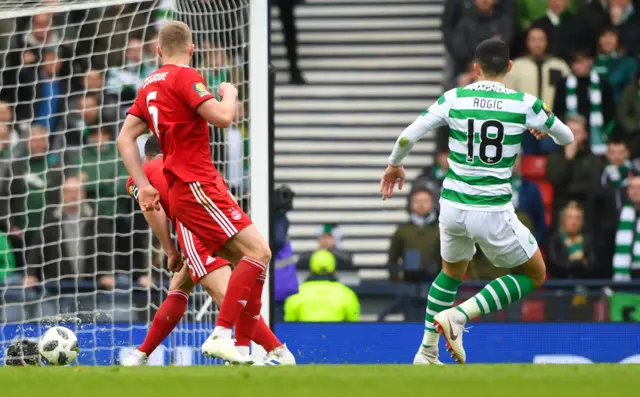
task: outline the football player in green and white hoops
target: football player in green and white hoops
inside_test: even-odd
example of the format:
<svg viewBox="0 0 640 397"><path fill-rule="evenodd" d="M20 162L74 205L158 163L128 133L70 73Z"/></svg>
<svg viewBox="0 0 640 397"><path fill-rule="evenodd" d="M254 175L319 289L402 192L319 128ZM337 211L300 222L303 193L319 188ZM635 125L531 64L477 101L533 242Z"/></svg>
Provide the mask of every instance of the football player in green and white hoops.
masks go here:
<svg viewBox="0 0 640 397"><path fill-rule="evenodd" d="M511 178L513 165L520 150L522 136L528 130L539 139L548 134L559 146L573 142L573 135L567 126L557 118L541 100L529 94L504 88L504 79L512 65L507 44L497 39L488 39L479 44L476 50L474 68L479 78L478 82L446 92L398 137L381 182L382 199L391 197L397 181L401 189L405 178L402 162L416 142L428 132L440 126L449 125L449 168L444 181L440 201L440 238L443 269L431 285L426 309L424 338L414 360L414 364L441 364L438 358L439 333L444 336L447 348L459 364L467 361L462 341L466 323L472 318L499 310L525 297L545 281L546 268L536 241L531 233L517 218L511 203L512 193ZM459 285L475 252L476 242L495 266L509 268L512 273L492 281L473 297L458 306L453 307Z"/></svg>

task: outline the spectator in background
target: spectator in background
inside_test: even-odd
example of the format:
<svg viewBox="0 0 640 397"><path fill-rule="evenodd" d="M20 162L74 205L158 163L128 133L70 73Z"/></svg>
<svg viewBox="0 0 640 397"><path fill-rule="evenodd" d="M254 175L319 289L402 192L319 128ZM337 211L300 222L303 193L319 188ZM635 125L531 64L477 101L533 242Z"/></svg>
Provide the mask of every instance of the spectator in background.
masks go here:
<svg viewBox="0 0 640 397"><path fill-rule="evenodd" d="M46 218L43 228L37 234L40 240L37 245L43 248L31 250L27 258L28 265L27 274L24 283L29 286L49 280L66 280L77 277L86 278L96 277L95 259L96 255L95 233L96 229L93 210L87 202L81 179L74 177L67 177L64 182L62 189L62 201L60 205L54 205L49 207L46 212ZM100 251L107 250L102 245Z"/></svg>
<svg viewBox="0 0 640 397"><path fill-rule="evenodd" d="M319 232L318 243L318 250L328 250L335 256L336 264L338 270L353 270L353 262L351 254L342 248L343 239L343 235L341 230L337 224L333 223L323 225ZM309 266L310 257L313 253L300 255L297 265L300 268L305 268Z"/></svg>
<svg viewBox="0 0 640 397"><path fill-rule="evenodd" d="M360 305L357 295L348 287L340 283L335 277L336 259L330 251L324 250L318 250L311 257L309 263L311 274L307 280L301 284L299 292L286 300L284 308L285 314L285 321L290 322L358 322L360 315Z"/></svg>
<svg viewBox="0 0 640 397"><path fill-rule="evenodd" d="M436 212L439 212L439 200L443 182L449 168L448 158L450 152L448 148L449 130L450 129L446 128L446 138L447 142L442 147L435 156L434 165L426 167L422 170L422 174L417 177L412 183L414 189L418 187L428 190L431 194Z"/></svg>
<svg viewBox="0 0 640 397"><path fill-rule="evenodd" d="M70 77L61 75L62 61L55 51L44 51L42 62L35 68L27 68L20 71L18 95L19 104L16 110L17 116L19 121L32 120L46 124L50 132L56 132L67 109L68 94L70 90Z"/></svg>
<svg viewBox="0 0 640 397"><path fill-rule="evenodd" d="M635 166L628 180L627 192L628 200L624 203L619 215L618 222L617 231L615 235L615 253L613 256L613 280L622 282L631 280L640 277L640 244L636 244L640 239L640 233L637 226L638 225L640 210L640 174Z"/></svg>
<svg viewBox="0 0 640 397"><path fill-rule="evenodd" d="M548 44L546 32L540 28L531 28L527 33L526 48L527 46L527 55L518 58L513 61L512 69L506 78L505 85L513 90L526 92L539 98L545 102L551 109L554 106L555 86L559 81L570 73L570 67L560 58L547 54Z"/></svg>
<svg viewBox="0 0 640 397"><path fill-rule="evenodd" d="M31 28L25 27L24 34L12 34L9 51L7 55L6 64L2 72L2 98L12 103L16 100L16 96L20 73L24 72L31 75L35 74L33 71L41 61L43 57L43 52L54 47L60 43L61 37L53 27L53 19L52 14L43 13L35 15L30 19ZM21 31L21 29L16 29L16 31Z"/></svg>
<svg viewBox="0 0 640 397"><path fill-rule="evenodd" d="M638 67L638 63L635 58L624 54L624 50L619 46L619 34L617 30L613 28L606 28L600 35L598 47L598 54L592 68L605 80L609 83L612 89L615 103L619 104L622 93L625 87L632 79Z"/></svg>
<svg viewBox="0 0 640 397"><path fill-rule="evenodd" d="M84 79L83 87L87 95L101 95L103 91L104 87L104 77L102 72L98 70L94 69L89 69L86 73Z"/></svg>
<svg viewBox="0 0 640 397"><path fill-rule="evenodd" d="M286 49L286 53L289 64L290 76L290 83L297 85L305 84L306 82L301 72L298 61L298 43L294 12L295 6L301 2L300 0L275 0L275 4L279 7L279 13Z"/></svg>
<svg viewBox="0 0 640 397"><path fill-rule="evenodd" d="M109 102L116 102L120 104L119 115L124 118L128 109L132 104L135 99L137 92L145 78L149 76L155 69L144 64L143 59L143 41L134 37L130 37L127 42L124 64L120 67L110 68L107 72L105 89Z"/></svg>
<svg viewBox="0 0 640 397"><path fill-rule="evenodd" d="M434 208L434 202L430 191L422 187L418 187L413 189L408 199L407 209L410 214L410 219L405 223L398 225L390 241L387 264L395 268L389 270L391 280L395 282L404 281L433 281L441 269L439 249L439 235L438 216Z"/></svg>
<svg viewBox="0 0 640 397"><path fill-rule="evenodd" d="M128 198L126 190L126 181L128 177L128 173L120 157L110 129L104 126L99 128L92 128L89 132L87 139L89 144L82 148L73 168L67 172L74 172L84 180L84 188L93 212L97 217L97 244L100 248L98 258L98 267L103 272L100 277L101 286L112 289L115 285L115 279L111 273L114 269L114 243L118 248L120 253L138 258L137 266L145 266L144 258L139 258L141 252L135 252L131 256L126 248L130 247L132 203ZM126 264L131 258L124 258L117 255L116 267L122 269L127 268Z"/></svg>
<svg viewBox="0 0 640 397"><path fill-rule="evenodd" d="M25 183L23 178L19 163L14 161L15 157L10 142L10 131L8 126L0 124L0 230L9 236L14 247L22 246L22 237L24 225L25 207L25 203L24 199L26 191Z"/></svg>
<svg viewBox="0 0 640 397"><path fill-rule="evenodd" d="M156 31L150 33L146 41L145 39L143 54L143 61L146 66L147 67L155 70L161 66L160 60L157 54L158 41L159 35Z"/></svg>
<svg viewBox="0 0 640 397"><path fill-rule="evenodd" d="M449 167L448 159L450 152L447 145L443 147L443 148L439 150L435 157L433 165L424 168L421 175L419 179L437 186L438 192L442 186L444 180L448 171Z"/></svg>
<svg viewBox="0 0 640 397"><path fill-rule="evenodd" d="M203 45L202 51L204 52L200 68L205 81L211 92L217 94L218 88L222 82L232 82L231 69L229 66L229 61L226 53L224 49L207 41Z"/></svg>
<svg viewBox="0 0 640 397"><path fill-rule="evenodd" d="M626 200L626 188L631 167L630 152L627 143L620 134L614 134L608 140L607 145L606 164L602 173L597 175L588 195L587 203L585 207L585 222L587 229L594 238L594 249L599 262L602 268L612 268L610 266L614 251L614 237L617 226L619 213Z"/></svg>
<svg viewBox="0 0 640 397"><path fill-rule="evenodd" d="M550 14L556 16L568 13L575 15L579 8L580 0L517 0L516 11L517 9L519 28L521 32L523 32L528 30L533 22L541 19ZM561 9L562 3L566 1L568 4L567 8L558 14L555 13Z"/></svg>
<svg viewBox="0 0 640 397"><path fill-rule="evenodd" d="M566 78L559 81L556 88L553 111L560 119L564 120L577 113L585 117L587 121L586 128L588 134L587 139L593 153L602 156L606 151L606 136L610 134L615 124L615 104L612 90L608 82L600 78L597 72L592 70L593 58L590 52L586 50L582 50L573 53L571 66L572 72Z"/></svg>
<svg viewBox="0 0 640 397"><path fill-rule="evenodd" d="M540 245L544 245L545 241L546 226L545 217L545 210L543 200L538 186L533 182L522 177L521 173L522 155L519 153L513 165L511 182L513 191L512 202L517 214L519 212L526 214L534 225L533 229L531 229Z"/></svg>
<svg viewBox="0 0 640 397"><path fill-rule="evenodd" d="M68 129L66 133L66 148L72 152L79 149L85 137L87 137L91 129L96 128L103 124L102 115L100 104L99 97L95 95L88 95L84 96L79 96L74 102L72 110L67 117L67 121Z"/></svg>
<svg viewBox="0 0 640 397"><path fill-rule="evenodd" d="M295 194L288 186L284 185L277 188L274 193L274 199L272 203L274 210L275 217L274 226L274 237L272 251L274 254L274 300L276 304L276 318L283 318L283 304L288 297L298 292L298 281L296 265L293 248L288 236L289 226L290 224L286 214L293 209L293 201Z"/></svg>
<svg viewBox="0 0 640 397"><path fill-rule="evenodd" d="M551 277L557 279L580 279L596 277L598 272L597 267L598 263L594 251L594 240L592 236L584 230L584 214L583 207L575 201L571 201L560 211L559 230L550 239L548 254L549 264L548 271Z"/></svg>
<svg viewBox="0 0 640 397"><path fill-rule="evenodd" d="M14 284L12 277L15 273L16 267L16 262L15 257L13 252L13 248L8 237L6 233L0 230L0 286L7 284Z"/></svg>
<svg viewBox="0 0 640 397"><path fill-rule="evenodd" d="M9 146L13 147L17 144L20 137L20 132L16 128L14 121L14 110L11 104L7 102L0 100L0 127L4 126L8 128L9 132L9 139L10 143Z"/></svg>
<svg viewBox="0 0 640 397"><path fill-rule="evenodd" d="M462 74L466 71L473 58L476 46L482 41L492 37L501 39L510 45L514 39L515 31L512 14L502 7L496 7L496 0L474 0L473 5L463 10L460 19L451 29L445 28L443 34L446 45L452 56L454 63L455 76Z"/></svg>
<svg viewBox="0 0 640 397"><path fill-rule="evenodd" d="M554 225L557 220L556 216L561 209L571 201L576 201L583 206L586 201L593 184L594 175L599 175L602 169L602 164L598 157L592 153L588 143L585 117L575 114L566 119L566 123L574 135L574 141L563 147L563 150L553 153L549 156L546 169L547 177L554 189Z"/></svg>
<svg viewBox="0 0 640 397"><path fill-rule="evenodd" d="M625 48L631 56L640 54L640 27L640 15L636 12L634 4L631 0L593 0L585 6L581 17L593 32L599 32L608 27L615 27L620 33L621 46Z"/></svg>
<svg viewBox="0 0 640 397"><path fill-rule="evenodd" d="M629 142L632 156L640 156L640 70L633 77L627 86L623 90L618 109L618 118L621 129L625 134Z"/></svg>
<svg viewBox="0 0 640 397"><path fill-rule="evenodd" d="M527 55L517 58L514 62L510 73L506 75L505 85L509 88L531 94L543 100L549 107L553 108L556 84L570 73L570 67L560 58L547 54L547 36L543 29L535 27L527 32L526 41ZM538 141L532 134L524 134L522 140L523 153L527 155L545 154L557 149L557 145L549 138Z"/></svg>
<svg viewBox="0 0 640 397"><path fill-rule="evenodd" d="M546 14L532 23L530 28L538 28L544 30L548 39L548 50L551 55L568 60L573 49L578 48L590 48L594 39L591 33L584 25L577 16L569 12L569 0L549 0Z"/></svg>
<svg viewBox="0 0 640 397"><path fill-rule="evenodd" d="M31 132L28 143L22 150L19 160L27 190L26 201L25 244L28 257L30 249L40 249L39 243L41 243L39 235L44 224L46 206L55 205L59 202L59 192L63 179L63 171L57 154L49 153L49 133L45 127L34 123L31 127Z"/></svg>

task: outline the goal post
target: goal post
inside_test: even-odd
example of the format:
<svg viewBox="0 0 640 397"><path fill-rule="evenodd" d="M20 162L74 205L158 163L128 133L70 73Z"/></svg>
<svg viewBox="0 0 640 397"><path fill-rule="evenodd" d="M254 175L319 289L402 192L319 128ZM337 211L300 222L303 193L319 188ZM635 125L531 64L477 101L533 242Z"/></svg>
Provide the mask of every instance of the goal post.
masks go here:
<svg viewBox="0 0 640 397"><path fill-rule="evenodd" d="M113 143L140 84L160 64L154 53L158 30L169 20L183 20L193 29L196 51L192 66L201 72L213 93L221 82L228 81L239 87L239 117L229 129L210 129L213 160L238 200L265 238L269 239L269 200L272 178L269 132L269 88L268 83L269 1L260 0L7 0L0 3L0 230L0 366L8 343L16 337L38 337L46 327L58 324L74 330L78 335L81 352L80 363L87 365L117 364L124 355L140 344L157 307L166 296L171 275L163 264L162 253L124 185L128 176ZM151 364L213 364L199 353L199 347L212 329L217 313L215 305L197 315L209 297L200 287L194 289L183 321L151 358ZM270 293L267 286L263 302L264 318L269 319ZM142 151L145 137L138 142Z"/></svg>

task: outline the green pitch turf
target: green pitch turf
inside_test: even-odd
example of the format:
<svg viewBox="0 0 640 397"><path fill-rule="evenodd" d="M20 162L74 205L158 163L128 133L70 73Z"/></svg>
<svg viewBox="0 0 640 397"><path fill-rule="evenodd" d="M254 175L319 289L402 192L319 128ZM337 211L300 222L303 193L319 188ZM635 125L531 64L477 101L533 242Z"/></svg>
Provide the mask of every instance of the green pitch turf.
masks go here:
<svg viewBox="0 0 640 397"><path fill-rule="evenodd" d="M498 397L525 397L534 396L550 397L631 396L640 394L640 365L608 365L483 365L424 367L390 365L368 366L343 365L339 366L261 367L166 367L124 368L117 367L23 368L0 368L0 396L5 397L165 397L213 396L252 397L324 396L403 397L431 396Z"/></svg>

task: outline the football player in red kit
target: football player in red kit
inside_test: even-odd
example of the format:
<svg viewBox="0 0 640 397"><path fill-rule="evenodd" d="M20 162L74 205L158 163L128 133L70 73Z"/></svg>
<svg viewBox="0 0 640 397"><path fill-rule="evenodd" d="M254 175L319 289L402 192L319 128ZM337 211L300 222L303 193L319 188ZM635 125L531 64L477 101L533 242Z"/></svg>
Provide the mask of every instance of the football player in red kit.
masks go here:
<svg viewBox="0 0 640 397"><path fill-rule="evenodd" d="M151 184L160 194L161 210L144 213L145 217L168 257L170 269L177 272L172 279L167 297L158 309L142 345L121 363L125 366L137 366L144 365L151 354L178 324L186 309L189 295L195 284L200 283L219 307L222 303L231 273L231 263L221 258L212 257L198 239L181 224L173 218L168 198L168 186L163 174L162 155L158 139L152 136L145 143L145 159L144 170ZM282 344L269 328L261 317L252 335L236 334L236 347L243 355L249 355L249 341L253 340L264 348L268 353L262 364L267 365L285 364L294 365L295 359L286 346ZM168 219L171 219L177 231L178 243L187 260L187 265L180 268L181 258L172 241L168 225ZM127 190L134 199L138 200L138 188L130 177L127 182Z"/></svg>
<svg viewBox="0 0 640 397"><path fill-rule="evenodd" d="M220 101L208 90L201 75L189 65L194 52L191 30L185 23L173 21L167 24L159 33L158 55L162 60L163 66L146 78L133 105L129 111L117 141L124 163L139 189L139 201L142 211L152 211L161 209L159 193L148 181L140 160L136 139L150 128L159 139L164 157L164 175L169 186L169 200L175 218L199 239L211 253L228 260L235 265L213 332L200 349L204 354L234 363L246 363L252 360L236 351L231 329L249 328L248 334L252 334L260 315L262 292L271 255L269 247L249 218L237 204L229 192L225 182L214 167L209 142L209 123L220 128L227 128L235 118L237 95L237 89L229 83L222 83L217 91Z"/></svg>

